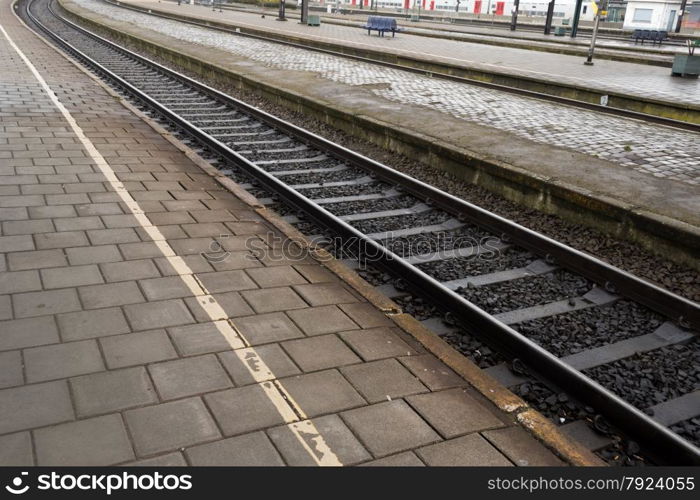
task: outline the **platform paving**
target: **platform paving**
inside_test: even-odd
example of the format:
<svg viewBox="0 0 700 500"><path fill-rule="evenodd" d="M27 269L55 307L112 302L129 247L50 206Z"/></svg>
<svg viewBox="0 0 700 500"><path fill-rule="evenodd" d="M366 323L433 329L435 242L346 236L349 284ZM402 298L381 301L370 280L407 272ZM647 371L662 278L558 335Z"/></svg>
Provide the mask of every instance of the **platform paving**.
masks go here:
<svg viewBox="0 0 700 500"><path fill-rule="evenodd" d="M123 3L219 21L230 22L242 27L247 26L274 32L297 35L310 40L328 41L337 44L382 50L403 55L418 55L433 60L470 67L547 80L557 83L566 83L634 96L698 105L700 101L700 85L697 80L680 79L671 77L669 68L634 63L605 60L597 60L594 66L583 66L582 56L533 51L528 49L491 45L465 40L453 40L415 35L409 32L390 37L368 36L366 31L353 26L324 23L317 27L304 26L293 20L285 23L277 22L274 16L261 17L259 13L236 11L213 12L211 8L203 5L177 4L169 1L159 2L155 0L127 0ZM409 29L415 29L415 23L401 23Z"/></svg>
<svg viewBox="0 0 700 500"><path fill-rule="evenodd" d="M696 133L560 105L401 71L290 47L281 50L278 44L218 32L115 7L99 1L62 0L63 4L85 16L157 44L173 48L179 53L215 64L243 77L294 96L300 96L319 106L400 129L421 138L432 139L458 151L524 172L535 180L544 179L556 187L563 185L577 193L589 193L600 200L614 200L624 210L644 212L700 227L700 199L697 186L700 181L700 142ZM270 29L301 30L310 36L316 28L258 18L255 22L273 24ZM205 17L249 15L241 12L214 13L199 6L189 6ZM156 5L160 9L180 9L170 2ZM528 65L532 54L528 51L528 57L519 59ZM353 35L369 40L359 29ZM700 96L700 92L694 91L683 95ZM418 37L421 42L432 43L430 39ZM651 69L644 67L642 72L649 76ZM375 39L371 43L394 43ZM350 29L333 25L329 29Z"/></svg>
<svg viewBox="0 0 700 500"><path fill-rule="evenodd" d="M0 73L0 314L0 465L349 465L360 464L461 465L524 465L560 465L557 458L332 273L311 259L294 260L266 242L274 230L242 201L218 185L180 151L92 79L38 39L10 13L10 0L0 0L0 66L7 70ZM220 247L229 248L229 258L210 258ZM519 434L518 441L493 433L500 430ZM36 70L36 75L16 50L23 52Z"/></svg>

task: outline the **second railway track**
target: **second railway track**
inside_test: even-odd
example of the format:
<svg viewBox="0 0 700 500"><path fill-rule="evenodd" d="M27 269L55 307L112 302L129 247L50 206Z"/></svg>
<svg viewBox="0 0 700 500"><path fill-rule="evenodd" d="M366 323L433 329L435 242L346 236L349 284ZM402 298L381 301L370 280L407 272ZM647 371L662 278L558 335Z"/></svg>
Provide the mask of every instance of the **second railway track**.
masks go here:
<svg viewBox="0 0 700 500"><path fill-rule="evenodd" d="M216 165L267 203L287 207L288 220L303 230L320 230L339 236L341 243L360 259L385 270L417 294L431 300L472 335L512 359L599 413L664 463L700 464L696 420L700 413L698 358L700 347L696 334L700 324L700 306L693 302L392 169L248 105L100 37L67 20L53 10L52 0L21 0L18 11L33 26L106 81L217 160ZM682 380L666 380L669 358L683 371ZM657 384L645 374L650 368L665 371ZM685 423L687 440L672 431L669 426ZM387 289L400 300L405 291ZM581 338L571 332L588 332Z"/></svg>

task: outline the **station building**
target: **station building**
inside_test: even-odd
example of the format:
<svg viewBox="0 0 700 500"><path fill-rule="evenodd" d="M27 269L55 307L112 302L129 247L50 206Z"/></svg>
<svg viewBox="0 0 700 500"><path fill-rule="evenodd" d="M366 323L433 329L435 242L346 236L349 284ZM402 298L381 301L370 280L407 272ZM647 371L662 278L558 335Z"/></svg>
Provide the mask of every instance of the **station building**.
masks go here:
<svg viewBox="0 0 700 500"><path fill-rule="evenodd" d="M380 8L385 8L401 10L422 10L448 13L458 13L462 15L479 17L486 16L510 16L515 3L513 0L375 0L377 4L372 4L372 0L341 0L339 4L359 6L362 1L365 8L374 5ZM521 0L519 6L519 15L532 18L545 18L549 4L548 0ZM564 19L573 17L576 0L556 0L554 12L554 18ZM594 16L589 2L584 2L581 14L581 21L592 21ZM325 3L336 3L332 0L325 0Z"/></svg>
<svg viewBox="0 0 700 500"><path fill-rule="evenodd" d="M623 29L641 29L673 31L677 25L678 19L681 9L681 0L630 0L627 5L627 12L624 21ZM692 29L694 23L696 28L700 28L700 2L696 5L692 5L692 1L688 1L686 7L686 16L683 23L683 27Z"/></svg>

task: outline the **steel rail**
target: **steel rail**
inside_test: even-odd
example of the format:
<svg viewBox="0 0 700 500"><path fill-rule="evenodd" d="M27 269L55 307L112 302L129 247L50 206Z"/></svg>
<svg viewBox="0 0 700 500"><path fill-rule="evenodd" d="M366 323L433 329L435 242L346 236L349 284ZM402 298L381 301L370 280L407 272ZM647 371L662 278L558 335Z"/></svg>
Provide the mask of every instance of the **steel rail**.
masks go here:
<svg viewBox="0 0 700 500"><path fill-rule="evenodd" d="M111 81L205 144L214 152L236 165L266 188L305 213L312 219L348 240L355 242L360 255L372 258L372 262L405 279L407 283L439 303L470 327L472 331L514 354L542 375L586 404L594 407L613 423L642 444L653 454L668 463L700 465L700 450L639 410L560 360L533 342L485 312L354 228L237 153L127 82L54 33L34 16L28 8L36 0L29 0L26 9L28 17L62 47L87 64L95 71ZM314 143L328 147L336 154L349 159L354 163L382 173L384 178L400 180L411 192L431 194L436 203L459 207L472 216L488 218L493 227L507 227L515 232L516 239L523 235L542 240L542 244L563 253L567 250L582 260L592 258L445 193L438 197L439 191L428 185L405 176L371 160L246 104L115 44L57 15L49 6L50 12L68 26L115 50L214 97L253 114L280 129L286 130ZM602 262L592 259L604 270L621 272ZM647 284L630 275L623 273L630 280ZM672 295L668 292L652 286L658 293Z"/></svg>
<svg viewBox="0 0 700 500"><path fill-rule="evenodd" d="M101 0L113 6L148 15L212 30L220 31L225 33L288 46L305 50L309 50L370 64L383 66L389 68L474 86L496 90L531 98L579 108L621 117L628 118L694 132L700 132L700 124L629 110L592 103L535 91L459 76L437 71L430 71L381 60L364 57L337 51L241 31L213 24L208 24L203 20L199 22L192 19L185 19L158 12L150 12L146 9L131 5L122 4L114 0Z"/></svg>
<svg viewBox="0 0 700 500"><path fill-rule="evenodd" d="M506 239L558 264L576 272L616 293L624 295L694 330L700 330L700 305L677 295L591 256L463 200L339 145L324 138L215 90L201 83L125 49L120 48L131 56L148 62L160 70L164 69L176 77L186 79L188 84L218 99L222 99L272 127L280 129L291 135L296 136L322 150L329 151L358 168L369 171L389 184L398 185L417 197L431 202L449 212L497 235L506 235ZM79 29L83 28L69 21L64 20ZM98 35L91 34L110 44Z"/></svg>

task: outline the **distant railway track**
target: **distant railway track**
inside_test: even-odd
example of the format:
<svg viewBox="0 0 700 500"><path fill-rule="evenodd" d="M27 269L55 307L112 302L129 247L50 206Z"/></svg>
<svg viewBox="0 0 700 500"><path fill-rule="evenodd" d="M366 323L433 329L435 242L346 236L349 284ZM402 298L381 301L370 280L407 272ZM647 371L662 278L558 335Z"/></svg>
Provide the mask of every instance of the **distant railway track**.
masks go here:
<svg viewBox="0 0 700 500"><path fill-rule="evenodd" d="M309 50L361 62L388 67L394 69L484 88L505 92L512 94L603 113L611 115L642 120L646 122L664 125L679 129L700 132L700 124L641 112L564 97L544 92L540 92L503 84L480 80L456 75L431 69L430 71L401 64L394 63L378 59L359 56L336 50L282 40L275 37L243 32L233 27L226 27L192 19L187 19L129 5L119 3L115 0L100 0L106 3L121 8L160 18L176 21L199 27L222 32L237 36L241 36L305 50Z"/></svg>
<svg viewBox="0 0 700 500"><path fill-rule="evenodd" d="M700 416L700 396L694 372L656 387L645 374L650 365L666 373L669 360L675 367L696 367L700 345L696 333L700 326L699 305L576 250L412 178L249 105L113 43L64 18L52 8L53 0L21 0L19 10L27 22L112 86L214 160L215 166L256 194L261 201L289 214L286 219L308 233L317 229L340 238L336 249L343 245L361 262L367 261L391 274L402 285L388 293L400 298L406 289L429 299L455 324L461 324L474 338L503 354L499 359L516 359L515 367L525 366L531 375L561 389L577 401L590 407L635 440L661 463L700 464L700 448L672 431L670 427ZM602 385L615 386L618 395ZM494 373L507 365L495 364Z"/></svg>

